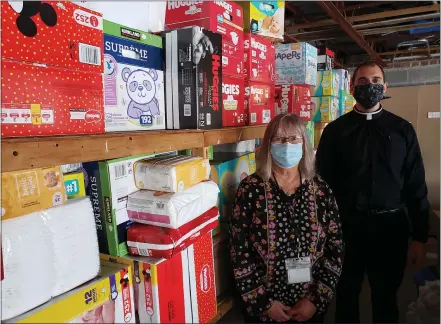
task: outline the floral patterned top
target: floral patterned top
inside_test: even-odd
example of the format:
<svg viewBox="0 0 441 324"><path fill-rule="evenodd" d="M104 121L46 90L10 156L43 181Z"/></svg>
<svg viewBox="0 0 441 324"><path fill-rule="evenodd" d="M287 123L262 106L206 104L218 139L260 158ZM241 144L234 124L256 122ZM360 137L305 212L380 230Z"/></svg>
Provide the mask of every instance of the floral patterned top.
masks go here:
<svg viewBox="0 0 441 324"><path fill-rule="evenodd" d="M290 197L272 180L266 183L256 175L251 175L242 181L237 191L233 214L230 220L230 250L234 274L239 292L250 316L260 317L262 321L272 321L265 313L276 299L286 306L293 306L299 299L308 298L317 308L319 313L325 312L334 294L342 269L343 244L341 226L338 209L332 191L320 177L316 176L313 181L305 181ZM288 284L287 272L285 268L285 259L311 255L312 271L312 281L298 284Z"/></svg>

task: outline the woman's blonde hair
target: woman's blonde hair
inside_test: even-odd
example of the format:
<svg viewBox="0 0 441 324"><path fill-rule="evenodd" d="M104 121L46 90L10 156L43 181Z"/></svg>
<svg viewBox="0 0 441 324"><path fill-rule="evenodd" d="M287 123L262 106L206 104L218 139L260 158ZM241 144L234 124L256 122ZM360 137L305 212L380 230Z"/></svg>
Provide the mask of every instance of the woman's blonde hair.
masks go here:
<svg viewBox="0 0 441 324"><path fill-rule="evenodd" d="M284 113L276 116L267 126L261 145L257 154L257 168L256 172L265 182L272 178L272 165L271 146L272 138L275 136L292 136L295 134L299 134L303 140L303 156L299 164L299 169L303 178L310 181L315 175L315 162L313 149L310 143L309 137L306 131L305 122L300 119L296 114Z"/></svg>

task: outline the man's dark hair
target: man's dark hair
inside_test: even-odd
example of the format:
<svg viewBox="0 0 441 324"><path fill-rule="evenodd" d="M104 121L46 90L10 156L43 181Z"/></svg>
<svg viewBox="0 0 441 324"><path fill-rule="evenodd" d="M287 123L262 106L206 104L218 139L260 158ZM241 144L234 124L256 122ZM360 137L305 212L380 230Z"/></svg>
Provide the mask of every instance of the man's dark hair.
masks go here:
<svg viewBox="0 0 441 324"><path fill-rule="evenodd" d="M383 82L386 82L385 73L383 67L379 65L374 61L368 60L358 66L354 71L352 77L352 84L354 84L356 79L356 75L360 68L365 67L377 67L381 70L383 78Z"/></svg>

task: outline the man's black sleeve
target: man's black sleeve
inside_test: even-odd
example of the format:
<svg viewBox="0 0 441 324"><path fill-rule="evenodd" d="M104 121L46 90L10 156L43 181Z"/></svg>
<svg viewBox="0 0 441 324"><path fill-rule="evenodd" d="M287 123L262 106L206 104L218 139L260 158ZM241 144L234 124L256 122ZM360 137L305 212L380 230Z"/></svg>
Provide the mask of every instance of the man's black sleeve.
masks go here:
<svg viewBox="0 0 441 324"><path fill-rule="evenodd" d="M408 143L407 154L404 166L404 181L405 179L403 190L404 196L412 226L412 240L419 241L425 243L427 242L429 229L429 203L427 197L427 188L425 178L425 173L423 161L416 133L412 125L409 123L408 138Z"/></svg>
<svg viewBox="0 0 441 324"><path fill-rule="evenodd" d="M333 149L334 138L333 137L334 135L331 129L333 126L329 125L324 129L320 139L316 154L316 168L317 172L333 190L334 186L334 178L333 180L334 168L335 148Z"/></svg>

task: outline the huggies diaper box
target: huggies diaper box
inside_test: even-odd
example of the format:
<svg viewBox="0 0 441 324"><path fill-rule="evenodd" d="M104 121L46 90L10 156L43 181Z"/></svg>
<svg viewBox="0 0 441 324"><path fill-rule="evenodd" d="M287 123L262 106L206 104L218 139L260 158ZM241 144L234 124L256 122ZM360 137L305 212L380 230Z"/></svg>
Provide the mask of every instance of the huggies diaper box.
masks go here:
<svg viewBox="0 0 441 324"><path fill-rule="evenodd" d="M339 97L334 97L328 96L326 97L313 97L312 100L315 105L315 109L314 116L313 120L317 122L329 122L335 120L339 111Z"/></svg>
<svg viewBox="0 0 441 324"><path fill-rule="evenodd" d="M2 194L1 197L1 215L2 221L16 217L21 216L62 204L66 201L66 192L63 181L63 176L60 167L50 167L46 168L40 168L1 173Z"/></svg>
<svg viewBox="0 0 441 324"><path fill-rule="evenodd" d="M162 38L157 36L123 26L104 20L104 86L105 126L106 132L117 131L144 130L152 130L165 129L165 108Z"/></svg>
<svg viewBox="0 0 441 324"><path fill-rule="evenodd" d="M304 85L279 85L275 87L275 111L276 115L283 113L293 113L299 116L303 120L307 121L312 119L312 113L315 109L312 107L313 105L311 97L311 91L310 86Z"/></svg>
<svg viewBox="0 0 441 324"><path fill-rule="evenodd" d="M267 37L271 39L284 39L285 5L285 1L241 1L240 3L244 10L244 24L245 30L258 35Z"/></svg>
<svg viewBox="0 0 441 324"><path fill-rule="evenodd" d="M266 84L254 82L247 82L245 89L245 103L246 125L260 125L269 123L272 117L274 109L274 86L270 84Z"/></svg>
<svg viewBox="0 0 441 324"><path fill-rule="evenodd" d="M339 75L335 71L328 70L324 71L317 71L317 83L312 92L312 96L316 97L327 96L339 96L340 90L341 88Z"/></svg>
<svg viewBox="0 0 441 324"><path fill-rule="evenodd" d="M101 254L101 258L115 262L129 265L134 269L133 276L135 296L135 307L139 315L139 323L208 323L217 315L215 278L213 262L213 242L210 232L201 237L191 246L169 259L129 256L122 258L116 258Z"/></svg>
<svg viewBox="0 0 441 324"><path fill-rule="evenodd" d="M223 75L231 75L235 76L240 74L243 68L243 57L244 53L243 44L243 18L242 7L232 1L167 1L167 6L165 22L166 24L166 29L176 29L189 26L198 26L222 35L222 71Z"/></svg>
<svg viewBox="0 0 441 324"><path fill-rule="evenodd" d="M1 104L2 136L35 136L69 134L100 133L104 131L102 70L103 43L102 18L100 14L80 7L68 1L40 2L27 1L18 3L12 2L1 2L2 21L1 25L2 47L2 73Z"/></svg>
<svg viewBox="0 0 441 324"><path fill-rule="evenodd" d="M317 48L305 42L300 43L284 44L278 44L276 47L276 84L302 84L315 86L317 83Z"/></svg>
<svg viewBox="0 0 441 324"><path fill-rule="evenodd" d="M244 100L245 84L243 78L232 77L224 75L222 85L222 100L223 112L222 120L223 126L244 126L245 124Z"/></svg>
<svg viewBox="0 0 441 324"><path fill-rule="evenodd" d="M275 79L275 47L269 40L255 35L245 34L244 41L244 74L246 79L250 81L260 82L269 84L273 84Z"/></svg>
<svg viewBox="0 0 441 324"><path fill-rule="evenodd" d="M189 27L176 30L165 32L166 54L166 97L167 129L216 129L222 127L222 36L199 27Z"/></svg>
<svg viewBox="0 0 441 324"><path fill-rule="evenodd" d="M100 274L96 279L64 294L54 298L48 302L24 314L7 321L9 323L135 323L135 315L134 298L132 278L133 278L132 269L129 265L120 265L108 262L102 260Z"/></svg>

